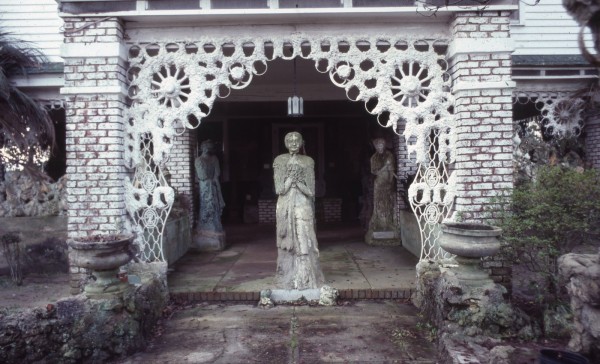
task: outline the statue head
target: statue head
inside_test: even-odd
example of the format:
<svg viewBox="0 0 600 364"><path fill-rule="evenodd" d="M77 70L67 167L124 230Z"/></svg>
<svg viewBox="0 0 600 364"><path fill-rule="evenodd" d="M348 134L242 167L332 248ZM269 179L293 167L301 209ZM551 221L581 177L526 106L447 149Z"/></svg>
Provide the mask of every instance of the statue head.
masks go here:
<svg viewBox="0 0 600 364"><path fill-rule="evenodd" d="M303 139L300 133L298 132L291 132L287 134L286 135L284 139L285 145L288 150L291 154L297 154L302 146L303 146Z"/></svg>
<svg viewBox="0 0 600 364"><path fill-rule="evenodd" d="M378 153L380 154L384 152L386 146L386 142L384 138L377 138L372 141L372 142L377 152Z"/></svg>
<svg viewBox="0 0 600 364"><path fill-rule="evenodd" d="M214 147L215 145L213 141L209 139L207 139L200 144L200 149L202 153L202 154L215 152L214 151Z"/></svg>

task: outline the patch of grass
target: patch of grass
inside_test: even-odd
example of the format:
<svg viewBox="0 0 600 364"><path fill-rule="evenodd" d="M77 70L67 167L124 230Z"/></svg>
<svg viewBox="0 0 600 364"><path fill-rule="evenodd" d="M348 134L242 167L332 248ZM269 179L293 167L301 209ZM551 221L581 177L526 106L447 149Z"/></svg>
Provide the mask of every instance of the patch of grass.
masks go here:
<svg viewBox="0 0 600 364"><path fill-rule="evenodd" d="M417 336L413 331L403 328L399 329L395 329L392 333L392 337L396 340L402 340L408 338L416 338Z"/></svg>
<svg viewBox="0 0 600 364"><path fill-rule="evenodd" d="M416 325L416 329L423 333L424 337L430 342L434 342L437 338L438 331L437 327L433 326L431 323L427 322L418 322Z"/></svg>

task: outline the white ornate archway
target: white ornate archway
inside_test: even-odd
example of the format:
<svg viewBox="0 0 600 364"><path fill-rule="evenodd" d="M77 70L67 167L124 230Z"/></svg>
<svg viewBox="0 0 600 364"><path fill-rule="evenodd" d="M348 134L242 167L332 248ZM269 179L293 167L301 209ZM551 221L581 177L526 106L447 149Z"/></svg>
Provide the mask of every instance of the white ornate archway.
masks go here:
<svg viewBox="0 0 600 364"><path fill-rule="evenodd" d="M264 38L201 38L195 41L136 44L130 48L128 77L130 82L129 95L133 102L126 116L125 160L129 168L135 168L134 179L125 181L127 210L133 218L140 242L143 261L164 260L162 249L162 230L174 199L174 192L164 178L162 167L167 161L176 136L196 127L209 114L216 99L228 96L232 89L246 88L255 76L260 76L267 71L269 61L279 58L289 60L300 57L314 61L317 71L328 74L335 85L344 89L350 101L363 101L368 112L376 116L379 123L396 131L400 119L406 122L404 135L408 152L419 166L417 177L408 192L411 205L417 216L421 230L422 246L421 259L437 259L443 252L434 244L439 230L434 227L449 214L455 195L453 178L447 167L454 159L455 128L454 107L445 57L439 49L443 42L387 36L366 37L356 36L322 37L293 32L286 37Z"/></svg>

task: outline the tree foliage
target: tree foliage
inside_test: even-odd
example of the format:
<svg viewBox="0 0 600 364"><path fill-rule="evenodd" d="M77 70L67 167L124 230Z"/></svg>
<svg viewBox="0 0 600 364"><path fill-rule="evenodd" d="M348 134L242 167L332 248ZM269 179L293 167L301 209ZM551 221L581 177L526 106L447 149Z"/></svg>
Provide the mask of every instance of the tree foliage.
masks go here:
<svg viewBox="0 0 600 364"><path fill-rule="evenodd" d="M535 180L522 184L514 189L508 205L508 209L499 223L503 230L503 237L507 243L505 254L516 263L525 265L530 271L541 275L546 284L550 299L557 299L560 293L557 260L561 255L568 253L576 246L600 239L600 171L593 169L582 171L561 166L546 166L539 169Z"/></svg>
<svg viewBox="0 0 600 364"><path fill-rule="evenodd" d="M29 43L14 38L8 33L0 30L0 148L6 148L4 153L0 156L0 163L19 165L31 172L37 170L34 166L34 155L39 152L39 148L46 149L54 144L54 129L53 124L45 108L36 101L13 85L9 77L20 74L27 75L27 69L38 67L46 60L43 54Z"/></svg>

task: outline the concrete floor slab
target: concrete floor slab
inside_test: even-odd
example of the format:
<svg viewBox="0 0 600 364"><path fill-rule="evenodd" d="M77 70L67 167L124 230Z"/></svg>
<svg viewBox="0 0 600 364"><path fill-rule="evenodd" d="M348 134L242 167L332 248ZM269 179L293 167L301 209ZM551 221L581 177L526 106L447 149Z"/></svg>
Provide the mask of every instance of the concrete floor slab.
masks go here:
<svg viewBox="0 0 600 364"><path fill-rule="evenodd" d="M419 334L414 328L417 322L414 309L407 305L400 305L391 301L382 301L375 303L358 302L350 311L343 307L333 307L331 311L324 315L301 307L297 309L296 313L299 317L298 330L300 338L299 351L299 362L312 363L344 362L361 363L435 363L430 359L436 354L430 345L409 345L408 339L412 337L417 338ZM404 332L404 337L399 337L398 332Z"/></svg>
<svg viewBox="0 0 600 364"><path fill-rule="evenodd" d="M413 271L412 274L404 274L406 271L395 269L376 269L363 269L362 271L366 278L368 276L368 283L372 289L403 288L401 289L409 288L415 290L416 276Z"/></svg>
<svg viewBox="0 0 600 364"><path fill-rule="evenodd" d="M202 279L197 279L182 277L174 276L169 279L175 280L179 283L175 286L169 286L169 290L171 294L177 293L194 292L210 292L214 291L219 282L221 278L220 276L216 277L205 277Z"/></svg>
<svg viewBox="0 0 600 364"><path fill-rule="evenodd" d="M228 246L225 251L204 253L194 251L189 253L172 266L168 279L171 293L196 292L257 292L268 288L273 289L277 255L274 225L236 225L226 227ZM372 247L363 242L364 233L361 227L341 224L334 225L319 225L317 233L320 251L320 260L327 284L342 290L374 290L391 289L409 291L414 289L416 258L400 246L390 247Z"/></svg>
<svg viewBox="0 0 600 364"><path fill-rule="evenodd" d="M165 321L161 336L154 339L146 350L121 361L121 364L156 363L214 363L221 364L242 363L305 364L330 363L409 363L432 364L436 362L434 345L424 338L424 333L417 329L417 311L413 306L394 301L379 301L375 302L358 302L354 305L329 307L287 306L277 306L271 309L263 310L251 305L198 305L176 312L170 320Z"/></svg>
<svg viewBox="0 0 600 364"><path fill-rule="evenodd" d="M223 277L221 281L217 284L217 289L222 288L228 288L232 291L246 292L259 291L267 287L272 287L274 283L274 277L273 273L276 268L276 262L253 262L243 263L237 262Z"/></svg>

